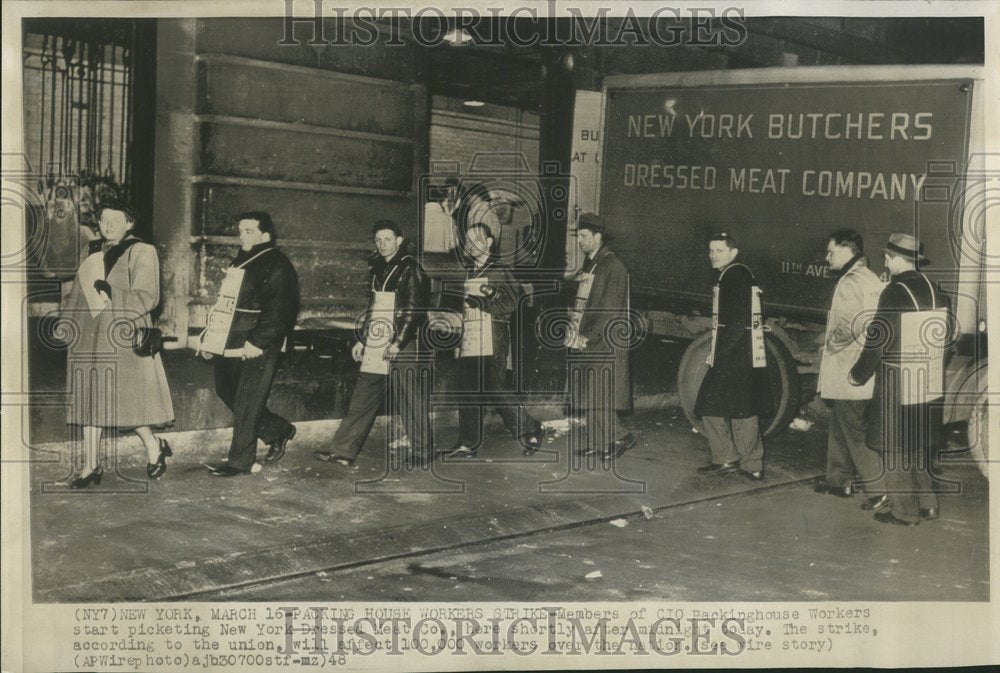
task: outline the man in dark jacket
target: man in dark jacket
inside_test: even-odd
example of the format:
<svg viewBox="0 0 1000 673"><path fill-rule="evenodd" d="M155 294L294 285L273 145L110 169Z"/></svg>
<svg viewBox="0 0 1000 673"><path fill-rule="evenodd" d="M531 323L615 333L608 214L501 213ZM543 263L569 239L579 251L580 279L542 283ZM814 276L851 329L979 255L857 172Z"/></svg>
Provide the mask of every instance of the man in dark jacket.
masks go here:
<svg viewBox="0 0 1000 673"><path fill-rule="evenodd" d="M493 406L501 417L509 433L520 441L526 454L532 454L541 446L543 426L527 412L507 383L507 372L512 361L510 321L524 293L520 283L513 275L511 269L493 254L496 238L487 224L479 223L469 227L463 238L463 254L470 261L465 286L463 343L459 350L462 391L478 399L475 405L465 404L459 408L459 439L447 454L449 458L470 458L476 456L482 439L483 412L487 406Z"/></svg>
<svg viewBox="0 0 1000 673"><path fill-rule="evenodd" d="M377 251L371 260L371 295L361 331L361 337L351 350L354 360L361 363L361 369L348 411L333 439L333 450L314 452L315 459L348 467L353 465L372 428L388 386L387 413L400 415L411 443L410 462L420 465L426 464L431 442L430 436L428 375L421 375L419 354L421 330L425 323L429 296L429 280L415 257L398 224L389 220L380 220L373 225L372 232Z"/></svg>
<svg viewBox="0 0 1000 673"><path fill-rule="evenodd" d="M578 288L568 346L570 350L570 394L573 407L585 413L586 439L577 449L583 455L598 454L605 460L612 460L636 445L636 440L616 413L632 410L632 398L629 355L630 341L633 335L629 311L629 273L622 261L605 244L605 227L600 217L590 213L581 213L578 224L578 243L586 258L581 271L577 274Z"/></svg>
<svg viewBox="0 0 1000 673"><path fill-rule="evenodd" d="M288 442L295 436L296 427L266 407L271 385L286 338L295 325L299 302L297 274L287 257L276 248L276 231L270 216L264 212L248 212L239 216L239 236L241 249L230 266L244 270L244 274L236 303L236 309L226 346L226 354L217 360L215 368L216 393L233 412L233 434L227 462L213 466L210 471L213 476L228 477L249 473L255 464L258 437L270 446L265 462L275 462L283 456Z"/></svg>
<svg viewBox="0 0 1000 673"><path fill-rule="evenodd" d="M888 511L878 511L874 518L883 523L910 525L939 517L938 500L934 492L931 466L932 450L941 446L944 346L952 329L949 298L916 268L918 263L927 263L922 247L911 234L891 234L887 247L882 249L885 265L892 278L879 297L878 308L869 328L864 349L850 373L851 385L862 386L875 375L874 395L871 402L865 441L868 447L882 453L888 497Z"/></svg>
<svg viewBox="0 0 1000 673"><path fill-rule="evenodd" d="M709 241L709 261L718 274L713 291L713 337L708 370L699 390L694 413L702 418L711 453L711 463L698 469L699 474L714 475L741 470L744 475L757 482L763 478L763 445L757 416L770 412L771 401L766 371L764 346L759 314L755 317L753 307L756 289L754 276L748 267L735 261L739 251L735 237L721 231Z"/></svg>

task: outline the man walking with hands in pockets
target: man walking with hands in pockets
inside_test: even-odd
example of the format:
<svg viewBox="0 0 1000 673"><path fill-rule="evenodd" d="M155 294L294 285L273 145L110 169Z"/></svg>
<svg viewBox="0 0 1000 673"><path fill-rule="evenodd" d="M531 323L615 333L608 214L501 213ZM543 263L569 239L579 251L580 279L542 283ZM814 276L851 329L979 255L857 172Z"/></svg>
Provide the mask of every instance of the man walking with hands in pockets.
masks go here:
<svg viewBox="0 0 1000 673"><path fill-rule="evenodd" d="M841 229L830 234L826 256L830 269L838 275L827 323L819 375L819 392L822 398L832 402L828 435L826 480L815 488L816 492L849 498L855 490L855 475L864 490L873 495L862 507L867 510L878 510L886 505L880 455L865 445L865 412L873 393L873 380L862 386L851 386L848 374L863 349L867 325L874 314L884 284L869 268L863 253L863 239L856 230Z"/></svg>

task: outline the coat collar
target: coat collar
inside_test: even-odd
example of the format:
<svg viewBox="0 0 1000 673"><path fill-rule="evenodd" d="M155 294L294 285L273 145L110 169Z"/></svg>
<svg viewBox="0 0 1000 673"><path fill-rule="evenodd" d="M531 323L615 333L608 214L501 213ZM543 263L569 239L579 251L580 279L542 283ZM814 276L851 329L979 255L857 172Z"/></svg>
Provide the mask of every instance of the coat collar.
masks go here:
<svg viewBox="0 0 1000 673"><path fill-rule="evenodd" d="M731 269L737 267L742 267L752 274L748 266L743 263L739 261L732 261L721 269L712 271L716 274L716 282L721 282L722 277Z"/></svg>
<svg viewBox="0 0 1000 673"><path fill-rule="evenodd" d="M116 248L124 247L126 248L137 242L141 242L141 239L129 233L121 240L114 244L111 244L102 238L98 238L88 242L88 254L93 254L102 250L106 253Z"/></svg>
<svg viewBox="0 0 1000 673"><path fill-rule="evenodd" d="M608 256L613 254L611 250L603 244L593 255L593 257L588 256L585 261L581 270L589 273L597 264L601 260Z"/></svg>
<svg viewBox="0 0 1000 673"><path fill-rule="evenodd" d="M850 274L855 272L860 269L867 267L867 260L862 254L856 255L843 266L839 271L835 272L835 276L838 280L843 278Z"/></svg>
<svg viewBox="0 0 1000 673"><path fill-rule="evenodd" d="M275 241L267 241L256 245L247 251L240 249L233 261L231 266L240 266L259 254L267 250L275 248Z"/></svg>
<svg viewBox="0 0 1000 673"><path fill-rule="evenodd" d="M104 260L105 279L108 276L116 263L128 250L134 244L141 242L140 239L132 235L128 235L117 243L110 245L105 245L107 242L100 239L89 242L89 250L91 254L103 250L104 254Z"/></svg>
<svg viewBox="0 0 1000 673"><path fill-rule="evenodd" d="M602 245L594 254L592 259L595 263L604 257L613 253L607 246L602 244Z"/></svg>

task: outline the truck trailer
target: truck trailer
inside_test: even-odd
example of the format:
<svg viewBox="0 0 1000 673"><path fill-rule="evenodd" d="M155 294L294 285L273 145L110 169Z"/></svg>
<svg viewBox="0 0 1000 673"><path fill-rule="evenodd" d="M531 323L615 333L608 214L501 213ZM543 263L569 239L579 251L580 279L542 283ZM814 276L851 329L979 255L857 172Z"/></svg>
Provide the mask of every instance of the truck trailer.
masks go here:
<svg viewBox="0 0 1000 673"><path fill-rule="evenodd" d="M615 237L614 248L632 272L633 308L640 313L650 334L691 339L677 373L680 402L695 429L701 424L692 412L710 344L712 274L707 258L707 241L712 232L727 231L739 240L739 259L753 270L762 289L775 413L762 421L768 435L784 429L798 412L807 375L817 373L826 315L835 282L823 259L829 234L844 226L861 231L873 271L883 273L879 251L893 231L912 233L923 243L931 264L921 269L951 296L957 325L946 362L945 421L968 423L968 447L983 468L986 455L987 380L985 214L991 177L981 149L984 145L983 68L962 66L809 67L611 76L605 79L599 211Z"/></svg>

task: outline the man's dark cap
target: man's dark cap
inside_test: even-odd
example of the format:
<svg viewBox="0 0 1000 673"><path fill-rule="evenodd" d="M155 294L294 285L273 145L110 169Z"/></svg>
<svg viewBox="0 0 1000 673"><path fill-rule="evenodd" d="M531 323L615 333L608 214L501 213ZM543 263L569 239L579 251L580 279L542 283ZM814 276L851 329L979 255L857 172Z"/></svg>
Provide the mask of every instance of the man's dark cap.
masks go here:
<svg viewBox="0 0 1000 673"><path fill-rule="evenodd" d="M579 215L578 222L578 230L582 230L585 229L590 230L594 233L599 233L603 234L605 230L604 222L600 216L596 214L587 212L584 212Z"/></svg>

